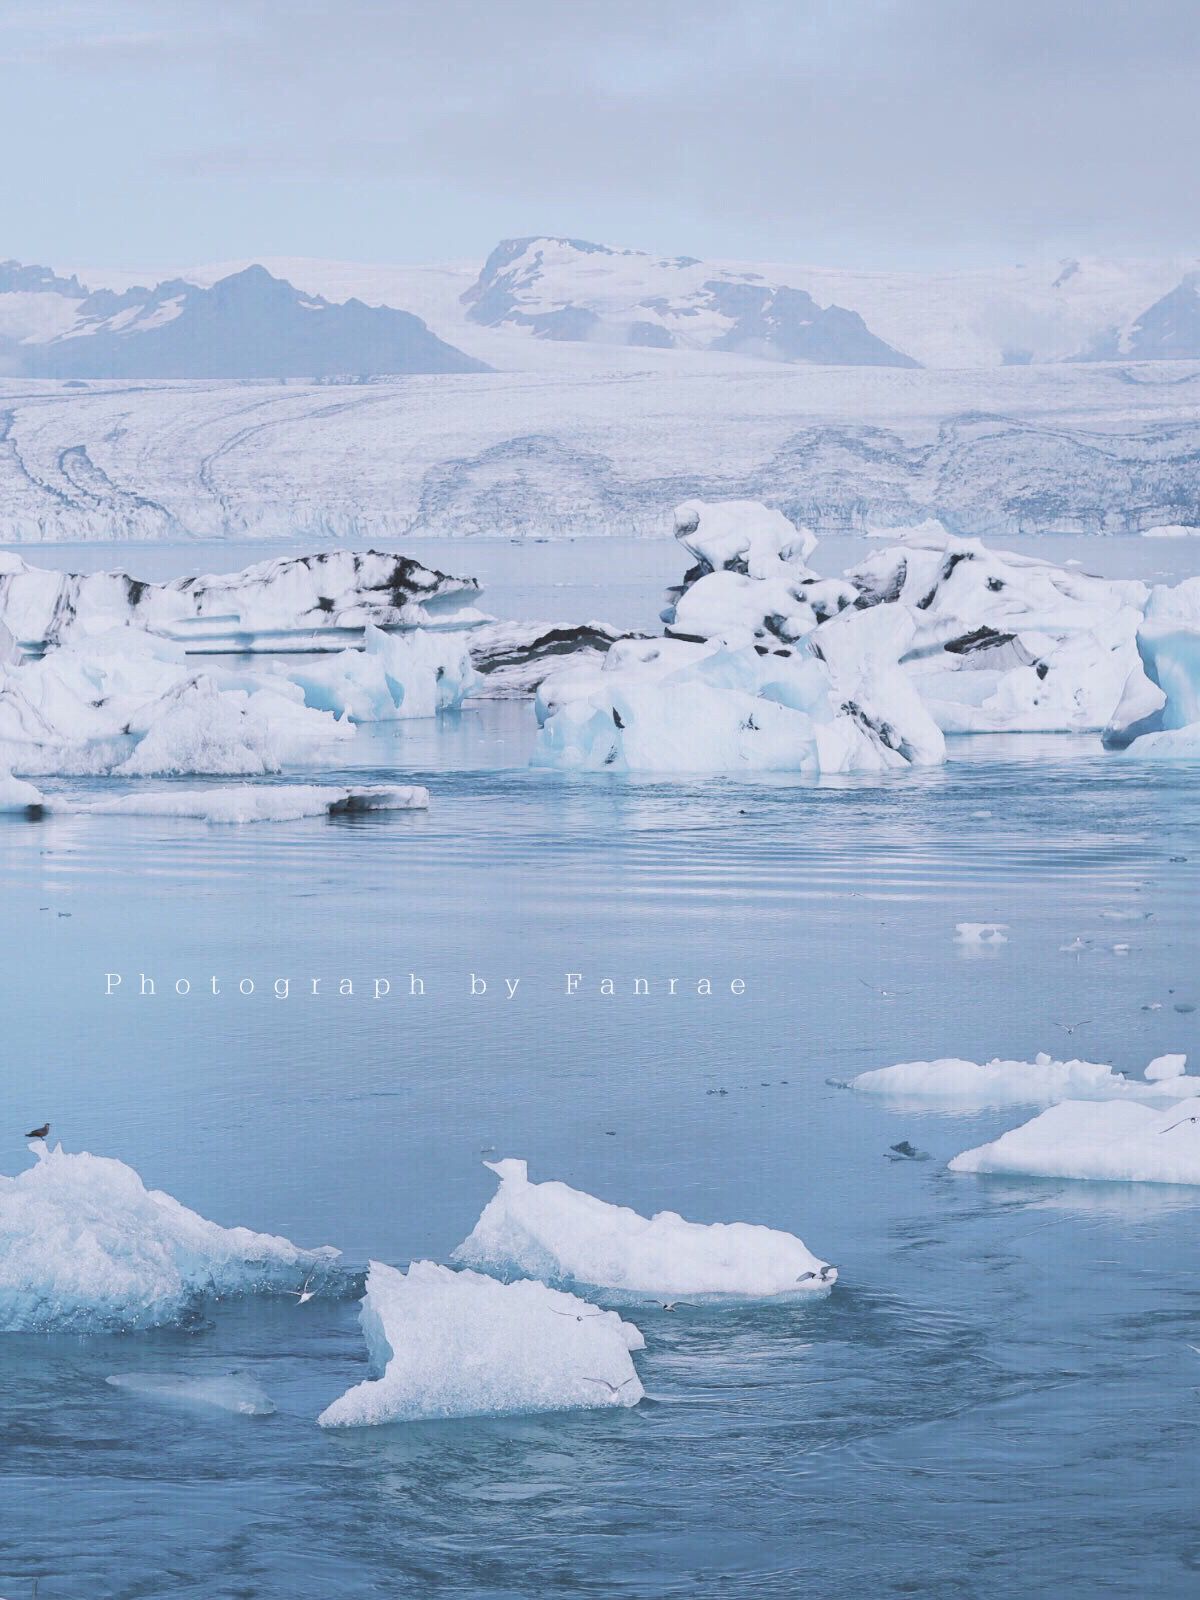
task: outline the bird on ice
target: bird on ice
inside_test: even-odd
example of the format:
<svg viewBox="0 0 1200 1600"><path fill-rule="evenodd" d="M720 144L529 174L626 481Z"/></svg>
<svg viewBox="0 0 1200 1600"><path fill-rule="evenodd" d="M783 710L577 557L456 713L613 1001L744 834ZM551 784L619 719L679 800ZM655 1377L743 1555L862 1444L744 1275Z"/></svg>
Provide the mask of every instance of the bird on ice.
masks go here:
<svg viewBox="0 0 1200 1600"><path fill-rule="evenodd" d="M51 1124L47 1121L43 1126L27 1133L25 1137L31 1139L44 1139L49 1135Z"/></svg>

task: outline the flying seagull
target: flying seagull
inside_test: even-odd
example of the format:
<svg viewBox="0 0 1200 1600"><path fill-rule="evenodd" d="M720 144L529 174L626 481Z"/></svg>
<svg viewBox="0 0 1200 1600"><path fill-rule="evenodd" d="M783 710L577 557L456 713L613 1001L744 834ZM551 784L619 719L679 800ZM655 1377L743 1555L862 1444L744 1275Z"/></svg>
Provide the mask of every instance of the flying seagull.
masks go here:
<svg viewBox="0 0 1200 1600"><path fill-rule="evenodd" d="M590 1313L586 1316L568 1311L563 1311L553 1307L548 1308L556 1315L567 1317L573 1317L578 1323L584 1320L588 1320L607 1314L602 1311L595 1311Z"/></svg>
<svg viewBox="0 0 1200 1600"><path fill-rule="evenodd" d="M1179 1120L1160 1132L1166 1134L1174 1129L1187 1123L1195 1124L1200 1118L1197 1114Z"/></svg>
<svg viewBox="0 0 1200 1600"><path fill-rule="evenodd" d="M285 1290L284 1292L297 1298L299 1306L314 1298L316 1292L309 1289L316 1272L313 1272L305 1281L300 1291Z"/></svg>
<svg viewBox="0 0 1200 1600"><path fill-rule="evenodd" d="M1056 1021L1054 1025L1061 1027L1069 1036L1082 1027L1090 1024L1091 1019L1084 1019L1086 1020L1070 1024Z"/></svg>
<svg viewBox="0 0 1200 1600"><path fill-rule="evenodd" d="M583 1381L601 1384L613 1394L618 1394L627 1386L637 1380L635 1375L630 1377L617 1386L606 1379L583 1376Z"/></svg>
<svg viewBox="0 0 1200 1600"><path fill-rule="evenodd" d="M43 1140L49 1135L51 1125L50 1122L47 1122L38 1129L32 1130L25 1135L25 1138Z"/></svg>
<svg viewBox="0 0 1200 1600"><path fill-rule="evenodd" d="M683 1306L689 1308L694 1308L692 1303L686 1302L679 1300L664 1302L660 1302L661 1308L666 1312L674 1312L678 1307Z"/></svg>

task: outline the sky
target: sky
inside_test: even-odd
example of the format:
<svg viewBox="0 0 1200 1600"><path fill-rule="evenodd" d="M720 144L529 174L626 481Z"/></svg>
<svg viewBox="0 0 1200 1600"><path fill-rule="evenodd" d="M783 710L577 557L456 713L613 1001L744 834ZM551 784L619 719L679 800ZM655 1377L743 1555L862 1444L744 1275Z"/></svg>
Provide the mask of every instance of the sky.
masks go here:
<svg viewBox="0 0 1200 1600"><path fill-rule="evenodd" d="M549 232L674 255L924 270L1096 254L1133 256L1200 253L1200 96L1195 92L1200 44L1195 0L475 0L243 0L7 1L0 10L0 119L7 158L0 169L0 255L65 268L87 265L164 271L220 260L296 254L373 262L479 261L500 238Z"/></svg>

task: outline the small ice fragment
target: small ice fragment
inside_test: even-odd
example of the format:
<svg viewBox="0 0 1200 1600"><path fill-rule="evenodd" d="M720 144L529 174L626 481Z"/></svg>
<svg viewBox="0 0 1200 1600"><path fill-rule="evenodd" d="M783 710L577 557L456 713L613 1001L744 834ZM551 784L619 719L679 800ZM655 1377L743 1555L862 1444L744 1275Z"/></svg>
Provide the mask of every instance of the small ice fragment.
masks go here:
<svg viewBox="0 0 1200 1600"><path fill-rule="evenodd" d="M629 1353L645 1346L641 1332L614 1313L529 1279L508 1283L468 1270L453 1270L430 1261L416 1261L404 1272L378 1262L371 1262L360 1318L373 1376L347 1390L316 1419L322 1427L355 1426L432 1418L634 1406L644 1394Z"/></svg>
<svg viewBox="0 0 1200 1600"><path fill-rule="evenodd" d="M965 944L1000 944L1007 943L1007 932L1009 925L998 923L961 922L956 924L956 941Z"/></svg>
<svg viewBox="0 0 1200 1600"><path fill-rule="evenodd" d="M1187 1061L1187 1054L1166 1054L1156 1058L1146 1067L1144 1075L1148 1081L1159 1081L1175 1079L1184 1075Z"/></svg>
<svg viewBox="0 0 1200 1600"><path fill-rule="evenodd" d="M276 1413L276 1405L255 1380L241 1373L200 1376L135 1372L109 1376L106 1381L109 1385L148 1400L191 1407L212 1408L240 1415L265 1416Z"/></svg>

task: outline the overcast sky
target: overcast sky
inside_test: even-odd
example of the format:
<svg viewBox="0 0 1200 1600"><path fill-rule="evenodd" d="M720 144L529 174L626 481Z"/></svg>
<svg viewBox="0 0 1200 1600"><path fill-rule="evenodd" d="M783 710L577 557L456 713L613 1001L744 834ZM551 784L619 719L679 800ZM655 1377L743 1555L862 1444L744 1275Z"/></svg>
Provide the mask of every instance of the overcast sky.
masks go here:
<svg viewBox="0 0 1200 1600"><path fill-rule="evenodd" d="M166 268L255 255L313 255L382 262L479 259L504 235L558 233L672 253L879 267L985 264L1085 253L1133 255L1200 251L1197 0L642 0L340 0L155 0L5 0L0 12L0 117L7 122L0 180L0 255L47 263Z"/></svg>

